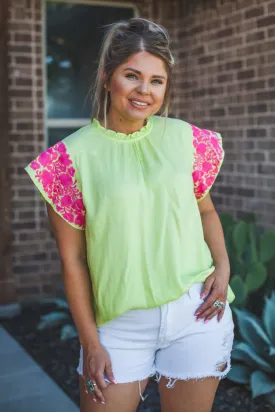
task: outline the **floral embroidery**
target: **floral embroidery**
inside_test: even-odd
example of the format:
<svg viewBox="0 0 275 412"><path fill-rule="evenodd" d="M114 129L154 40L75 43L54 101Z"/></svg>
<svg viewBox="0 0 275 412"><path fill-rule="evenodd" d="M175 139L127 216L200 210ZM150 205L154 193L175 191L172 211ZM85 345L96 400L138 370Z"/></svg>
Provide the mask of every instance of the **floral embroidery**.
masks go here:
<svg viewBox="0 0 275 412"><path fill-rule="evenodd" d="M221 140L217 133L209 130L201 129L193 125L191 125L193 132L193 143L195 151L194 157L193 174L194 190L197 201L198 200L202 199L212 186L218 174L223 158L223 152Z"/></svg>
<svg viewBox="0 0 275 412"><path fill-rule="evenodd" d="M63 142L59 142L39 155L36 160L32 161L30 166L35 172L36 179L42 184L44 191L56 207L56 211L60 213L67 222L72 223L83 229L85 228L85 208L81 191L77 188L77 181L75 177L76 170L72 167L72 161Z"/></svg>

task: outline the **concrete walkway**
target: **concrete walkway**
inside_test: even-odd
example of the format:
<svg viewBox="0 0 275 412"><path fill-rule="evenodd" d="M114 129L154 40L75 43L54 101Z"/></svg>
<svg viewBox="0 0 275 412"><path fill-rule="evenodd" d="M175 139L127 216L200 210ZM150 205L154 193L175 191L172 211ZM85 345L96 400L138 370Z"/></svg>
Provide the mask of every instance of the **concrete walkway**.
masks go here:
<svg viewBox="0 0 275 412"><path fill-rule="evenodd" d="M0 325L0 412L51 412L55 411L62 412L79 412L79 410L71 400L62 390L40 367L10 335Z"/></svg>

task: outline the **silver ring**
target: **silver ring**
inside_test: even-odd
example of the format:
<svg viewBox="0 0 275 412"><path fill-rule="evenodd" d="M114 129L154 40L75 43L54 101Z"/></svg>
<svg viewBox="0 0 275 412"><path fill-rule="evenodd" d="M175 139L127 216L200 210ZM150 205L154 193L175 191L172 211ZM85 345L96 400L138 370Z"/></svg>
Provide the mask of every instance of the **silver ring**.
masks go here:
<svg viewBox="0 0 275 412"><path fill-rule="evenodd" d="M94 391L97 386L97 385L94 381L94 383L89 379L87 380L88 390L90 392L94 392Z"/></svg>
<svg viewBox="0 0 275 412"><path fill-rule="evenodd" d="M213 304L214 307L218 307L225 308L225 304L223 302L219 302L217 299Z"/></svg>

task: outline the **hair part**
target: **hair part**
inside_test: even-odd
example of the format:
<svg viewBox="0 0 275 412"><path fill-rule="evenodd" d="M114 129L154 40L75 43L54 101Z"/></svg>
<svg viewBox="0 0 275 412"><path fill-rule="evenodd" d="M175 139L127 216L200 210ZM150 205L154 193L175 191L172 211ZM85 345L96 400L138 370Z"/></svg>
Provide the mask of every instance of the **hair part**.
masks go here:
<svg viewBox="0 0 275 412"><path fill-rule="evenodd" d="M109 84L113 74L117 67L124 63L134 54L145 51L160 58L164 61L168 77L163 104L160 110L162 115L168 116L170 102L172 94L172 69L174 65L174 59L170 50L170 41L167 30L162 26L151 21L141 18L132 18L127 21L123 21L109 25L101 47L99 62L95 80L92 92L93 105L92 106L92 117L99 119L104 119L105 128L107 123L107 115L110 105L110 98L108 90L103 86Z"/></svg>

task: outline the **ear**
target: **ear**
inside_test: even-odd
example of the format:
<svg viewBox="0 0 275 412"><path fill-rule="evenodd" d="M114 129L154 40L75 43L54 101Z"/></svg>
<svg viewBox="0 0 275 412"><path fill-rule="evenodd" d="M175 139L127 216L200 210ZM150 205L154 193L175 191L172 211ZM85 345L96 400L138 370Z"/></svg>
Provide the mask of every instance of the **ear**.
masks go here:
<svg viewBox="0 0 275 412"><path fill-rule="evenodd" d="M103 83L105 90L107 86L106 83L106 79L107 77L106 72L103 72L102 75L102 80L104 84Z"/></svg>

